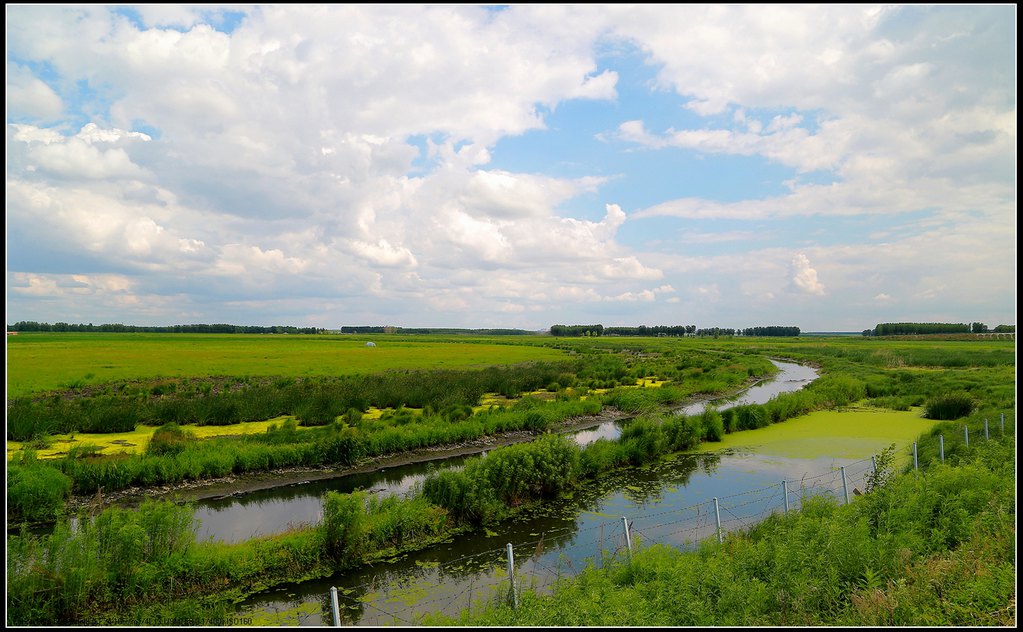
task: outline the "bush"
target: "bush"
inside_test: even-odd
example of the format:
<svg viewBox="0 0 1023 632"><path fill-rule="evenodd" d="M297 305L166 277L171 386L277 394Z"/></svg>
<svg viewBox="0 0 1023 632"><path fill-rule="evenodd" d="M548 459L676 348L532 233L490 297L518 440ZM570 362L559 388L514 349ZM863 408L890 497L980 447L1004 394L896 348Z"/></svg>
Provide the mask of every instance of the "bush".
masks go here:
<svg viewBox="0 0 1023 632"><path fill-rule="evenodd" d="M972 413L976 406L975 400L966 392L960 391L930 399L926 402L924 416L929 419L944 420L950 420L964 417Z"/></svg>
<svg viewBox="0 0 1023 632"><path fill-rule="evenodd" d="M53 521L62 513L65 500L70 496L72 484L70 479L59 471L43 464L34 463L27 465L9 465L7 494L8 512L12 520L39 521Z"/></svg>
<svg viewBox="0 0 1023 632"><path fill-rule="evenodd" d="M358 563L367 542L364 505L365 492L342 494L335 492L327 492L323 502L323 519L319 529L324 549L331 558L341 565L352 565Z"/></svg>
<svg viewBox="0 0 1023 632"><path fill-rule="evenodd" d="M722 415L716 409L706 409L701 415L701 420L704 431L703 440L715 442L720 442L723 438L725 431Z"/></svg>
<svg viewBox="0 0 1023 632"><path fill-rule="evenodd" d="M317 449L320 455L320 463L327 464L334 464L351 465L355 463L366 454L366 446L359 438L356 429L345 429L332 433L317 443Z"/></svg>
<svg viewBox="0 0 1023 632"><path fill-rule="evenodd" d="M190 431L183 429L175 423L168 423L157 429L152 436L146 448L145 454L158 456L175 455L184 450L188 445L196 440L195 435Z"/></svg>

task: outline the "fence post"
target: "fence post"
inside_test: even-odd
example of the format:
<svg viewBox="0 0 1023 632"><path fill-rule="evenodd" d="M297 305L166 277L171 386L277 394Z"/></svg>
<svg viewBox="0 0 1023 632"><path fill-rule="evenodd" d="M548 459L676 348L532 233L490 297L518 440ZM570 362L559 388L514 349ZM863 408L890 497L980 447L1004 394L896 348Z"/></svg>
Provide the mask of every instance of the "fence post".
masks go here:
<svg viewBox="0 0 1023 632"><path fill-rule="evenodd" d="M1000 424L1001 434L1004 435L1004 413L1000 413Z"/></svg>
<svg viewBox="0 0 1023 632"><path fill-rule="evenodd" d="M632 547L631 536L627 517L623 516L623 520L625 533L625 537L628 551L630 559L632 554Z"/></svg>
<svg viewBox="0 0 1023 632"><path fill-rule="evenodd" d="M338 592L336 587L332 586L330 589L331 606L333 627L340 627L340 619L338 597Z"/></svg>
<svg viewBox="0 0 1023 632"><path fill-rule="evenodd" d="M988 419L986 418L985 417L984 424L985 440L989 440L989 436Z"/></svg>
<svg viewBox="0 0 1023 632"><path fill-rule="evenodd" d="M940 459L943 464L944 461L944 450L943 435L939 435L939 449Z"/></svg>
<svg viewBox="0 0 1023 632"><path fill-rule="evenodd" d="M918 469L917 443L915 441L913 444L913 454L914 470Z"/></svg>
<svg viewBox="0 0 1023 632"><path fill-rule="evenodd" d="M513 609L517 609L518 605L518 600L515 583L514 574L514 567L513 548L511 543L507 543L507 549L508 571L510 583L510 589L512 600Z"/></svg>
<svg viewBox="0 0 1023 632"><path fill-rule="evenodd" d="M872 467L872 471L876 476L877 470L876 456L872 455L871 457Z"/></svg>
<svg viewBox="0 0 1023 632"><path fill-rule="evenodd" d="M716 527L719 544L723 542L723 536L722 532L718 498L714 497L713 499L715 508L716 523Z"/></svg>
<svg viewBox="0 0 1023 632"><path fill-rule="evenodd" d="M785 513L788 514L789 512L789 497L787 487L787 481L783 480L782 483L782 487L784 499L784 503Z"/></svg>
<svg viewBox="0 0 1023 632"><path fill-rule="evenodd" d="M964 428L965 444L967 448L969 444L969 439L968 426L964 424Z"/></svg>
<svg viewBox="0 0 1023 632"><path fill-rule="evenodd" d="M840 466L842 481L845 500L846 505L850 504L850 500L845 470L845 466Z"/></svg>

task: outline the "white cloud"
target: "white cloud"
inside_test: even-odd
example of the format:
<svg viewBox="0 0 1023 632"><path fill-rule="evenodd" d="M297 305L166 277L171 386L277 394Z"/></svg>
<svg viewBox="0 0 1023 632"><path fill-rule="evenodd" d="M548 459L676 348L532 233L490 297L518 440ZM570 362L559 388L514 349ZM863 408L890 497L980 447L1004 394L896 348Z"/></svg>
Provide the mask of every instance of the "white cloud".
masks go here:
<svg viewBox="0 0 1023 632"><path fill-rule="evenodd" d="M605 278L612 279L639 279L644 280L659 279L663 277L663 271L645 266L634 256L628 257L618 257L613 259L601 267L601 273Z"/></svg>
<svg viewBox="0 0 1023 632"><path fill-rule="evenodd" d="M824 287L818 280L817 271L812 267L808 258L803 254L797 254L793 259L791 263L791 280L793 285L800 291L807 294L824 295Z"/></svg>
<svg viewBox="0 0 1023 632"><path fill-rule="evenodd" d="M197 317L222 310L307 309L310 317L350 310L372 322L380 314L432 325L474 318L546 324L544 314L600 314L626 321L718 320L785 309L852 319L853 304L877 308L879 291L933 305L958 295L972 306L1013 294L1016 281L1002 259L1015 251L1015 101L1014 30L1004 25L1009 8L515 5L510 7L325 5L230 7L245 16L230 33L219 30L221 8L160 5L136 9L143 28L114 6L22 5L8 15L8 179L9 266L18 279L16 301L52 290L49 305L84 287L59 270L94 279L101 273L132 279L132 312ZM772 162L783 182L736 182L726 195L711 196L696 178L629 187L637 147L676 156L743 156ZM634 92L617 104L617 73L608 60L640 49L657 76L658 111L650 112ZM808 216L820 227L827 217L860 218L875 237L786 235L769 220ZM514 150L605 130L599 152L529 157ZM603 100L579 111L568 126L557 117L571 100Z"/></svg>
<svg viewBox="0 0 1023 632"><path fill-rule="evenodd" d="M29 159L36 167L60 177L76 179L80 178L97 180L116 179L140 179L149 177L147 172L134 163L124 149L116 148L102 150L89 143L73 137L65 143L51 143L31 148L28 155Z"/></svg>
<svg viewBox="0 0 1023 632"><path fill-rule="evenodd" d="M372 244L360 241L351 241L349 245L352 251L358 256L375 265L391 267L414 267L418 264L412 253L407 248L392 246L386 239L381 239L376 244Z"/></svg>
<svg viewBox="0 0 1023 632"><path fill-rule="evenodd" d="M64 111L63 101L59 95L45 83L36 77L27 68L8 62L7 67L6 90L5 99L8 119L26 119L36 121L51 121L59 117Z"/></svg>

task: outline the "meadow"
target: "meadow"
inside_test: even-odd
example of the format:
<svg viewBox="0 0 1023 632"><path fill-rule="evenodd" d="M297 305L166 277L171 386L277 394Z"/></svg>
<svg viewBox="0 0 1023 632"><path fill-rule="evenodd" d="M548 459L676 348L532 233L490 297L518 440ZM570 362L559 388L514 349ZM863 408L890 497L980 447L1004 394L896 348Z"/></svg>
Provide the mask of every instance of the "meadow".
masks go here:
<svg viewBox="0 0 1023 632"><path fill-rule="evenodd" d="M7 338L7 398L58 390L75 389L126 380L141 380L162 377L249 376L278 376L309 377L376 373L393 369L457 368L564 359L564 353L540 346L501 344L505 339L498 337L486 339L452 339L420 337L330 335L158 334L104 333L23 333ZM366 347L366 341L375 341L376 347Z"/></svg>
<svg viewBox="0 0 1023 632"><path fill-rule="evenodd" d="M222 612L231 599L262 587L328 573L428 545L464 529L477 529L609 472L711 444L765 444L759 433L777 432L773 449L811 451L798 426L807 415L834 415L850 441L871 440L874 427L912 416L907 433L942 419L968 419L971 433L981 432L982 415L1015 408L1015 346L1007 341L893 341L858 339L692 339L624 338L408 339L386 335L371 336L376 348L350 337L35 334L9 342L8 373L24 386L8 403L8 440L30 441L8 464L8 525L37 520L59 521L52 536L19 535L8 539L8 622L103 622L112 609L131 620L149 621L211 607ZM110 508L72 531L63 507L70 495L179 482L292 466L347 466L370 456L456 443L518 429L541 435L563 421L612 409L634 418L617 441L601 440L582 450L549 439L497 451L473 467L429 479L419 496L381 503L351 494L328 500L327 520L314 529L212 549L188 536L186 513L153 505L137 514ZM692 417L663 416L667 406L729 392L774 372L768 356L819 366L822 377L806 388L768 402ZM105 454L86 445L75 445L59 458L37 459L55 432L144 432L148 442L140 452ZM162 614L146 609L146 595L171 588L177 604ZM920 435L921 463L934 467L937 427ZM944 450L950 459L965 459L972 453L949 428ZM148 368L101 376L85 359L116 366L137 364ZM853 405L878 417L856 421L835 409ZM394 345L395 355L375 354Z"/></svg>

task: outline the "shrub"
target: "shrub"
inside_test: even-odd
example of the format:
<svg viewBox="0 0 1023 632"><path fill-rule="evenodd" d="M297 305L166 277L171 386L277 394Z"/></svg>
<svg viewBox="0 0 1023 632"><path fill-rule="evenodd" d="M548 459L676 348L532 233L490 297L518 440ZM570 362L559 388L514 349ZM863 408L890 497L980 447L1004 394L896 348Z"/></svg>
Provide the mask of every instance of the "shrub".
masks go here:
<svg viewBox="0 0 1023 632"><path fill-rule="evenodd" d="M70 496L72 484L70 478L54 468L42 464L34 463L26 465L9 464L7 494L8 512L13 520L40 521L50 521L56 519L62 512L65 500Z"/></svg>
<svg viewBox="0 0 1023 632"><path fill-rule="evenodd" d="M704 431L703 440L717 442L721 441L725 433L724 423L721 415L716 409L706 409L700 416Z"/></svg>
<svg viewBox="0 0 1023 632"><path fill-rule="evenodd" d="M196 440L195 435L190 431L183 429L175 423L168 423L157 429L152 436L146 448L146 455L175 455L184 450L188 445Z"/></svg>
<svg viewBox="0 0 1023 632"><path fill-rule="evenodd" d="M966 392L959 391L931 399L926 402L924 416L929 419L944 420L950 420L964 417L972 413L976 405L975 400Z"/></svg>
<svg viewBox="0 0 1023 632"><path fill-rule="evenodd" d="M319 528L324 548L330 557L340 564L357 562L364 550L367 540L364 505L365 492L342 494L335 492L327 492L323 502L323 519Z"/></svg>

